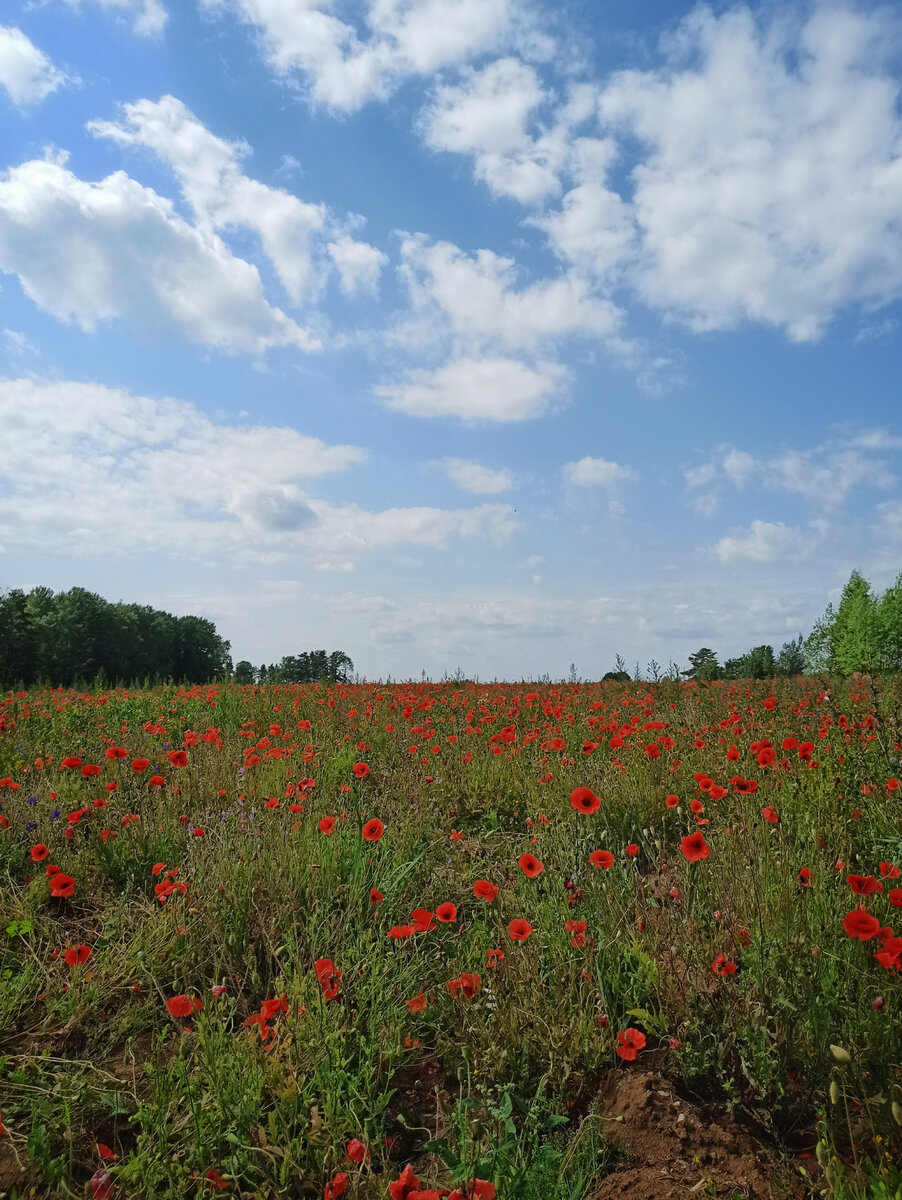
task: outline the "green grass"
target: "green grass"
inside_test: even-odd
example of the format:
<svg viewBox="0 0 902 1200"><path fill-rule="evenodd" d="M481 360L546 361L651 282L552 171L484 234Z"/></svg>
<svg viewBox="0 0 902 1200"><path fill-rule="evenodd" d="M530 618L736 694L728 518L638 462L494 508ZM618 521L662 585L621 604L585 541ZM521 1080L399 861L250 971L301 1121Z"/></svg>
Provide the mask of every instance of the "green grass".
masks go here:
<svg viewBox="0 0 902 1200"><path fill-rule="evenodd" d="M348 1172L347 1197L383 1197L409 1161L426 1188L492 1180L501 1198L586 1200L623 1157L599 1097L612 1071L661 1070L688 1093L755 1123L801 1194L880 1200L898 1195L902 1041L899 973L874 959L881 941L848 938L841 921L861 901L883 926L902 927L887 864L902 865L900 715L899 685L873 692L805 679L711 685L482 685L153 689L142 693L37 691L0 700L0 796L6 827L0 834L0 1108L0 1196L81 1196L95 1171L106 1169L120 1197L322 1195L337 1172ZM449 901L457 919L397 940L387 931ZM617 1057L617 1033L635 1027L647 1038L634 1066ZM313 964L326 958L341 972L340 998L328 999ZM52 898L46 870L52 862L76 880L72 898ZM700 828L711 854L694 864L681 853L681 838ZM570 791L589 786L603 803L592 816L571 808ZM190 1018L170 1017L165 1001L184 993L204 1006ZM283 995L286 1009L268 1019L266 1039L249 1018ZM878 878L882 893L855 896L848 873ZM480 976L471 999L446 987L463 973ZM381 841L363 841L362 822L376 815L386 826ZM93 777L59 765L70 754L101 768ZM534 927L527 941L513 941L507 927L517 917ZM478 878L500 888L492 904L473 896ZM544 866L529 879L516 861L529 850ZM751 744L772 742L777 761L761 766ZM161 903L154 889L174 870L178 889ZM66 965L66 948L91 947L84 965ZM361 1165L346 1157L352 1137L370 1150ZM610 870L589 865L596 848L615 855ZM717 799L698 785L702 772L726 791ZM187 766L172 766L166 754L185 747ZM721 953L736 973L720 975L711 968ZM758 784L754 795L735 790L735 776ZM812 742L810 760L782 741ZM330 836L319 832L323 816L338 818ZM31 861L35 844L49 847L45 861ZM585 941L564 926L585 921ZM424 1011L407 1007L423 991Z"/></svg>

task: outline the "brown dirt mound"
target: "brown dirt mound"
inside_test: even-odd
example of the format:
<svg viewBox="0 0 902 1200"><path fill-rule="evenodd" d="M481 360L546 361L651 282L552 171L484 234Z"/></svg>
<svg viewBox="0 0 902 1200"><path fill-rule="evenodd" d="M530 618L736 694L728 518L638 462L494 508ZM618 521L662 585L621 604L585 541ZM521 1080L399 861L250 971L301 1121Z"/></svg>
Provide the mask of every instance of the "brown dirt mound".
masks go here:
<svg viewBox="0 0 902 1200"><path fill-rule="evenodd" d="M650 1071L613 1071L603 1091L608 1134L629 1158L603 1181L591 1200L689 1200L694 1197L720 1196L745 1200L775 1200L795 1194L775 1152L763 1147L747 1130L721 1111L714 1115L705 1108L680 1098L662 1074Z"/></svg>

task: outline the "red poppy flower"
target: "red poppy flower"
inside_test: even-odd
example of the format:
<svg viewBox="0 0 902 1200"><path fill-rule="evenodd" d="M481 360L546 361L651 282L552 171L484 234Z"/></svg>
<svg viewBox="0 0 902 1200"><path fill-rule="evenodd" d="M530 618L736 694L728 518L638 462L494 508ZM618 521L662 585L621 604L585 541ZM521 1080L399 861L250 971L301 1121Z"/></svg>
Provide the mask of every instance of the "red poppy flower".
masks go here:
<svg viewBox="0 0 902 1200"><path fill-rule="evenodd" d="M353 766L352 770L354 775L359 779L362 779L370 773L370 767L365 762L356 762Z"/></svg>
<svg viewBox="0 0 902 1200"><path fill-rule="evenodd" d="M125 758L128 754L128 750L123 747L117 747L113 746L106 750L106 757L111 760L115 760Z"/></svg>
<svg viewBox="0 0 902 1200"><path fill-rule="evenodd" d="M504 953L500 949L490 948L486 950L487 967L493 968L505 958Z"/></svg>
<svg viewBox="0 0 902 1200"><path fill-rule="evenodd" d="M82 767L81 772L81 776L88 778L98 775L101 769L99 765L93 764L87 764Z"/></svg>
<svg viewBox="0 0 902 1200"><path fill-rule="evenodd" d="M167 756L172 766L177 767L185 767L188 763L188 758L187 753L183 750L174 750L169 752Z"/></svg>
<svg viewBox="0 0 902 1200"><path fill-rule="evenodd" d="M639 848L637 844L633 843L626 846L625 851L626 854L631 857L635 857L638 853Z"/></svg>
<svg viewBox="0 0 902 1200"><path fill-rule="evenodd" d="M571 792L570 799L571 807L584 814L591 815L597 812L600 807L601 801L589 788L583 787L578 787Z"/></svg>
<svg viewBox="0 0 902 1200"><path fill-rule="evenodd" d="M325 835L331 835L333 832L336 818L329 816L321 818L318 826L321 833Z"/></svg>
<svg viewBox="0 0 902 1200"><path fill-rule="evenodd" d="M49 856L49 849L45 844L37 843L31 847L30 853L31 861L36 862L42 861Z"/></svg>
<svg viewBox="0 0 902 1200"><path fill-rule="evenodd" d="M727 961L724 953L719 953L711 965L711 968L714 973L720 976L729 976L734 974L738 970L736 962Z"/></svg>
<svg viewBox="0 0 902 1200"><path fill-rule="evenodd" d="M843 919L842 924L847 935L851 938L866 941L874 937L880 929L880 921L861 908L850 911Z"/></svg>
<svg viewBox="0 0 902 1200"><path fill-rule="evenodd" d="M481 978L478 974L464 973L457 978L447 981L446 986L451 995L455 997L462 995L467 999L472 999L481 986Z"/></svg>
<svg viewBox="0 0 902 1200"><path fill-rule="evenodd" d="M437 928L435 924L435 914L432 912L423 908L414 908L411 913L411 920L414 924L416 932L423 932L433 930Z"/></svg>
<svg viewBox="0 0 902 1200"><path fill-rule="evenodd" d="M672 794L665 797L665 805L669 808L676 808L680 802L679 796Z"/></svg>
<svg viewBox="0 0 902 1200"><path fill-rule="evenodd" d="M384 896L377 888L372 888L370 891L370 903L375 905L384 900Z"/></svg>
<svg viewBox="0 0 902 1200"><path fill-rule="evenodd" d="M524 919L514 919L509 924L508 929L510 937L514 940L521 941L525 941L533 933L533 928L531 924Z"/></svg>
<svg viewBox="0 0 902 1200"><path fill-rule="evenodd" d="M709 856L711 848L707 845L701 832L697 832L681 838L681 850L685 858L690 862L696 862Z"/></svg>
<svg viewBox="0 0 902 1200"><path fill-rule="evenodd" d="M894 879L899 878L902 873L899 867L888 861L884 861L879 864L880 873L882 877Z"/></svg>
<svg viewBox="0 0 902 1200"><path fill-rule="evenodd" d="M608 869L613 865L615 860L612 852L605 850L596 850L591 853L589 857L590 864L595 868L604 869Z"/></svg>
<svg viewBox="0 0 902 1200"><path fill-rule="evenodd" d="M50 882L51 896L57 898L69 898L74 894L75 886L75 882L74 878L58 869L52 876Z"/></svg>
<svg viewBox="0 0 902 1200"><path fill-rule="evenodd" d="M888 893L888 898L892 906L902 908L902 888L892 888Z"/></svg>
<svg viewBox="0 0 902 1200"><path fill-rule="evenodd" d="M147 784L150 787L158 787L165 786L165 781L164 777L158 774L154 774L148 779Z"/></svg>
<svg viewBox="0 0 902 1200"><path fill-rule="evenodd" d="M199 999L190 997L186 994L179 994L166 1001L166 1006L169 1013L174 1019L191 1017L195 1011L200 1011L203 1006Z"/></svg>
<svg viewBox="0 0 902 1200"><path fill-rule="evenodd" d="M390 1200L406 1200L410 1193L419 1188L420 1180L413 1172L412 1166L408 1163L403 1170L398 1180L391 1182L388 1186Z"/></svg>
<svg viewBox="0 0 902 1200"><path fill-rule="evenodd" d="M773 806L767 806L761 810L761 814L770 824L777 824L780 819L779 814Z"/></svg>
<svg viewBox="0 0 902 1200"><path fill-rule="evenodd" d="M369 1151L365 1143L356 1138L349 1140L346 1151L347 1156L352 1162L361 1163L369 1157Z"/></svg>
<svg viewBox="0 0 902 1200"><path fill-rule="evenodd" d="M211 1167L206 1171L205 1178L210 1185L219 1190L222 1190L228 1187L228 1183L215 1168Z"/></svg>
<svg viewBox="0 0 902 1200"><path fill-rule="evenodd" d="M97 1143L96 1148L99 1156L107 1160L116 1160L118 1156L114 1153L110 1147L103 1143Z"/></svg>
<svg viewBox="0 0 902 1200"><path fill-rule="evenodd" d="M435 912L435 916L438 921L445 923L452 923L456 921L457 915L457 908L452 902L445 902L438 905Z"/></svg>
<svg viewBox="0 0 902 1200"><path fill-rule="evenodd" d="M646 1035L639 1030L631 1028L617 1033L617 1040L616 1053L622 1060L630 1062L635 1061L639 1051L646 1045Z"/></svg>
<svg viewBox="0 0 902 1200"><path fill-rule="evenodd" d="M87 961L91 954L91 947L87 945L83 944L76 947L71 947L65 951L65 961L71 967L83 965Z"/></svg>
<svg viewBox="0 0 902 1200"><path fill-rule="evenodd" d="M68 756L60 761L60 768L71 769L81 766L82 762L82 758L72 755L74 756Z"/></svg>
<svg viewBox="0 0 902 1200"><path fill-rule="evenodd" d="M490 903L494 901L498 894L499 890L497 886L486 880L477 880L474 884L473 888L474 896L485 901Z"/></svg>
<svg viewBox="0 0 902 1200"><path fill-rule="evenodd" d="M704 805L702 801L695 797L690 803L690 811L694 814L701 814L704 810Z"/></svg>
<svg viewBox="0 0 902 1200"><path fill-rule="evenodd" d="M386 936L396 939L403 939L412 936L418 931L416 926L411 924L397 924L388 930Z"/></svg>
<svg viewBox="0 0 902 1200"><path fill-rule="evenodd" d="M422 988L418 995L410 1000L406 1000L405 1004L412 1013L418 1013L425 1010L427 1003L425 995Z"/></svg>
<svg viewBox="0 0 902 1200"><path fill-rule="evenodd" d="M810 886L811 878L811 872L810 868L804 867L799 870L797 877L797 882L802 886Z"/></svg>
<svg viewBox="0 0 902 1200"><path fill-rule="evenodd" d="M362 836L365 841L372 842L376 842L380 840L384 832L384 824L379 818L372 818L366 822L362 828Z"/></svg>
<svg viewBox="0 0 902 1200"><path fill-rule="evenodd" d="M150 760L143 758L132 759L131 767L134 772L143 772L148 768Z"/></svg>
<svg viewBox="0 0 902 1200"><path fill-rule="evenodd" d="M450 835L451 840L459 841L463 840L464 836L462 832L454 829L452 829Z"/></svg>
<svg viewBox="0 0 902 1200"><path fill-rule="evenodd" d="M854 893L858 895L868 895L883 892L883 885L872 875L864 876L856 874L851 874L846 878Z"/></svg>
<svg viewBox="0 0 902 1200"><path fill-rule="evenodd" d="M518 860L518 865L527 877L533 878L542 872L544 865L536 856L530 853L523 853Z"/></svg>

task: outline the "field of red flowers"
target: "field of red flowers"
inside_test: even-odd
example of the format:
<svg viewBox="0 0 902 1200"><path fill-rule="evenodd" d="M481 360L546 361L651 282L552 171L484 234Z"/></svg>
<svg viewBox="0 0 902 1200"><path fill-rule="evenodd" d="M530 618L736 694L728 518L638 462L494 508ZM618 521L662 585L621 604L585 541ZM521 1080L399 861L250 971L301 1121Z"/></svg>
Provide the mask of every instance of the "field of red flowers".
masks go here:
<svg viewBox="0 0 902 1200"><path fill-rule="evenodd" d="M806 1196L894 1200L902 1195L902 873L902 685L799 679L743 683L284 686L20 693L0 699L0 1196L113 1199L206 1196L487 1200Z"/></svg>

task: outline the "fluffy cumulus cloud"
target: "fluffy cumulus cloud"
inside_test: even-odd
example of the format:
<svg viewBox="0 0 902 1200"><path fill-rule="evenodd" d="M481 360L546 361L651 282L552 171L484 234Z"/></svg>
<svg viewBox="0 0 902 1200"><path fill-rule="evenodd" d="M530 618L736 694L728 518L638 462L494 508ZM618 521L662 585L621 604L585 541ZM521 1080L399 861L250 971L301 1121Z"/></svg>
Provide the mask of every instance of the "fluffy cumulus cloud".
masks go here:
<svg viewBox="0 0 902 1200"><path fill-rule="evenodd" d="M25 106L39 102L65 82L67 76L54 66L50 59L17 27L0 26L0 88L5 90L10 100L16 105Z"/></svg>
<svg viewBox="0 0 902 1200"><path fill-rule="evenodd" d="M726 445L719 446L708 461L684 472L691 507L701 515L712 515L718 509L724 485L741 490L757 487L801 496L811 506L822 509L834 509L841 505L855 488L889 489L897 476L892 459L902 448L902 440L883 429L844 432L804 451L789 449L763 457Z"/></svg>
<svg viewBox="0 0 902 1200"><path fill-rule="evenodd" d="M641 245L631 279L641 298L699 330L727 329L749 320L782 327L794 341L815 340L838 311L850 304L879 305L902 295L902 129L898 81L891 72L891 57L898 32L889 7L866 13L841 5L816 5L808 16L736 8L718 15L705 6L694 11L664 43L665 62L656 69L623 71L607 80L600 94L600 116L606 132L639 142L639 157L633 169L631 207Z"/></svg>
<svg viewBox="0 0 902 1200"><path fill-rule="evenodd" d="M102 322L118 319L130 322L152 336L176 336L231 352L261 353L271 346L292 345L306 351L318 348L317 339L266 300L257 267L234 255L215 232L191 225L176 212L172 202L119 171L98 182L82 181L59 159L31 160L0 174L0 270L17 275L26 294L44 311L91 331Z"/></svg>
<svg viewBox="0 0 902 1200"><path fill-rule="evenodd" d="M632 469L604 459L587 456L579 460L565 464L563 471L565 481L572 485L582 487L596 487L609 489L622 483L636 481L637 473Z"/></svg>
<svg viewBox="0 0 902 1200"><path fill-rule="evenodd" d="M561 185L559 174L568 156L570 124L566 108L549 126L536 126L533 115L552 100L541 84L535 67L508 56L466 74L462 82L439 86L421 115L420 127L426 143L435 150L472 155L475 175L497 195L506 195L528 205L558 195Z"/></svg>
<svg viewBox="0 0 902 1200"><path fill-rule="evenodd" d="M417 417L453 417L468 421L510 422L543 416L564 401L570 376L568 369L553 362L539 362L532 367L509 357L460 357L434 369L415 369L398 381L377 386L373 391L394 411Z"/></svg>
<svg viewBox="0 0 902 1200"><path fill-rule="evenodd" d="M130 20L135 33L149 37L159 36L163 31L167 21L167 14L161 0L92 0L102 8L118 14ZM83 0L64 0L70 7L78 9L82 6Z"/></svg>
<svg viewBox="0 0 902 1200"><path fill-rule="evenodd" d="M336 0L200 0L206 9L231 11L258 30L264 51L271 66L280 74L301 76L315 101L337 109L353 111L371 100L387 98L406 77L429 75L442 68L458 64L498 47L519 21L515 20L518 5L512 0Z"/></svg>
<svg viewBox="0 0 902 1200"><path fill-rule="evenodd" d="M472 461L458 458L449 457L442 460L442 466L446 475L463 490L476 494L498 494L510 489L514 479L509 471L493 469Z"/></svg>
<svg viewBox="0 0 902 1200"><path fill-rule="evenodd" d="M449 242L432 242L421 234L402 239L400 275L408 290L415 321L431 321L436 339L444 332L456 350L479 351L488 349L523 351L539 346L547 349L570 337L595 339L613 337L619 329L622 314L608 299L598 296L584 279L568 274L520 286L520 273L514 260L483 248L471 256Z"/></svg>
<svg viewBox="0 0 902 1200"><path fill-rule="evenodd" d="M747 529L721 538L711 549L712 557L725 564L744 562L763 564L787 557L793 557L806 553L809 543L800 530L780 522L772 523L754 519Z"/></svg>
<svg viewBox="0 0 902 1200"><path fill-rule="evenodd" d="M446 360L440 365L414 368L401 380L381 385L374 390L395 410L418 416L456 416L466 420L515 421L543 415L564 402L571 373L554 359L560 346L572 338L617 341L621 311L608 300L595 294L590 283L571 274L524 284L514 260L485 249L470 255L451 243L431 241L423 235L406 235L402 240L399 274L409 296L408 314L395 325L394 342L412 353Z"/></svg>
<svg viewBox="0 0 902 1200"><path fill-rule="evenodd" d="M360 465L367 455L358 446L329 445L291 429L262 426L236 427L213 422L191 403L172 399L153 399L94 384L21 379L0 381L0 422L6 434L0 446L0 476L4 483L0 505L0 553L40 547L50 553L67 554L164 552L186 554L212 561L289 561L302 556L321 568L350 569L363 553L401 546L439 547L456 537L504 540L514 529L510 509L500 504L448 510L419 506L370 512L353 503L333 504L309 495L308 480Z"/></svg>
<svg viewBox="0 0 902 1200"><path fill-rule="evenodd" d="M88 128L97 136L111 139L121 145L144 147L154 152L175 174L184 196L193 211L198 229L209 234L237 226L256 231L262 246L293 303L314 301L322 284L326 266L326 251L318 235L327 228L337 232L324 205L305 202L283 189L271 187L245 175L241 164L251 153L246 142L227 142L209 131L185 105L174 96L166 95L156 102L146 99L124 105L120 122L92 121ZM385 256L375 248L343 234L328 246L328 255L338 269L343 290L375 289Z"/></svg>

